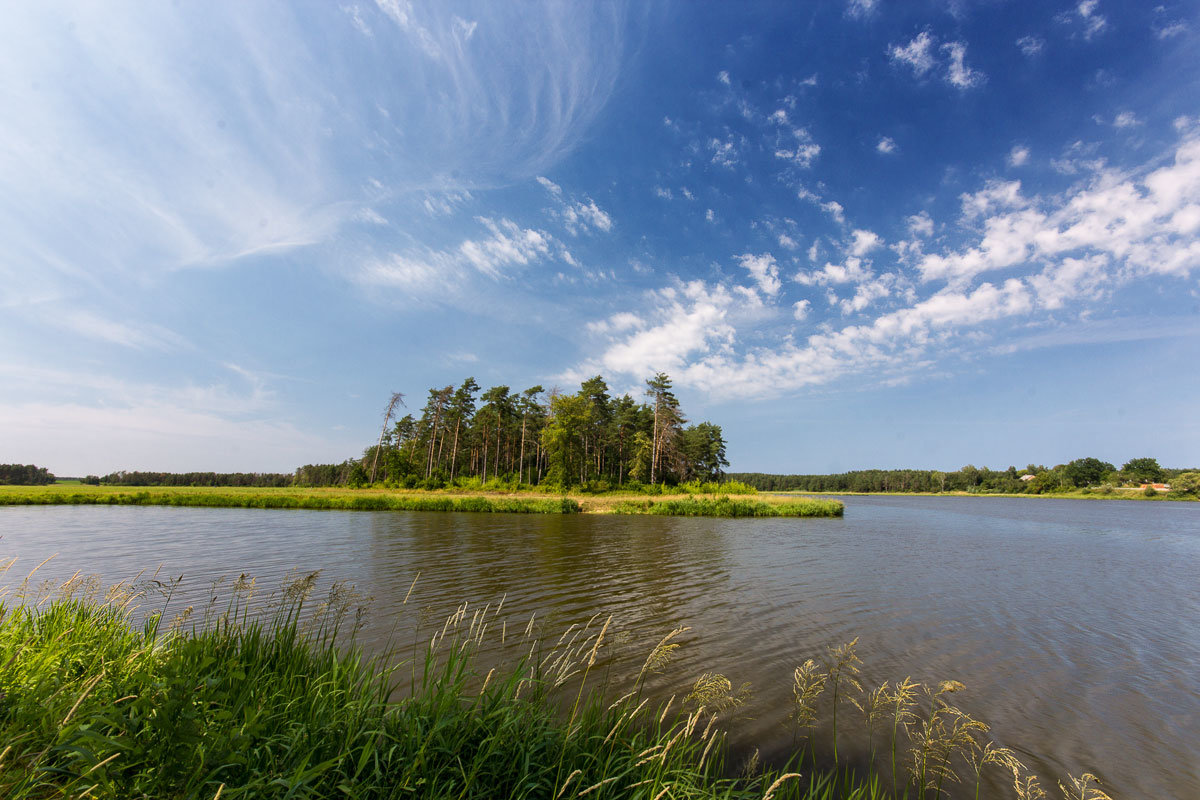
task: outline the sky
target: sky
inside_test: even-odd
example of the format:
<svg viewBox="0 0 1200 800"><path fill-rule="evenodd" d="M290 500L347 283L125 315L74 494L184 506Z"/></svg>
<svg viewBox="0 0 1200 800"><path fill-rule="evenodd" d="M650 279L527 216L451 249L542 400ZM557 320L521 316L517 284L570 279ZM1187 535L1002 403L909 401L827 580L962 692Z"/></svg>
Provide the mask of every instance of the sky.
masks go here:
<svg viewBox="0 0 1200 800"><path fill-rule="evenodd" d="M463 382L572 390L593 374L639 398L655 371L671 376L687 417L722 426L733 471L816 473L868 468L1052 465L1091 455L1116 464L1147 455L1170 467L1200 465L1200 3L1101 0L830 0L826 2L289 2L46 2L8 8L0 49L0 463L35 463L63 476L130 470L280 471L353 457L374 441L390 393L400 390L417 413L430 388Z"/></svg>

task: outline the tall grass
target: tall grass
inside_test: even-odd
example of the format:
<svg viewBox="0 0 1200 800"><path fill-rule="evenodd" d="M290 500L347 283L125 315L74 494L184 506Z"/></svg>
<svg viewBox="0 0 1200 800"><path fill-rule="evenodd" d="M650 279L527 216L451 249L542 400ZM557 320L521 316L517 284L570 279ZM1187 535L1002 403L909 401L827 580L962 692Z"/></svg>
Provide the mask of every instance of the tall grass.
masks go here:
<svg viewBox="0 0 1200 800"><path fill-rule="evenodd" d="M475 657L500 609L471 612L465 603L429 641L416 665L417 680L408 698L392 700L403 665L367 658L354 642L353 599L336 585L321 604L311 602L315 573L290 584L267 617L251 613L244 580L223 613L191 628L186 614L167 624L159 611L134 626L131 608L136 595L126 586L104 598L71 596L78 583L40 604L0 604L0 795L11 800L39 798L518 798L883 798L878 781L843 771L802 776L767 770L739 776L727 765L720 701L654 706L632 693L613 701L587 680L605 640L603 630L578 629L549 648L532 637L532 625L513 643L524 653L513 665L481 675ZM562 698L574 695L570 715L562 714Z"/></svg>
<svg viewBox="0 0 1200 800"><path fill-rule="evenodd" d="M773 503L722 496L714 498L691 497L658 501L650 500L639 501L633 500L616 503L611 508L612 513L736 518L734 517L841 517L844 513L844 505L838 501L830 500L806 499L783 503Z"/></svg>
<svg viewBox="0 0 1200 800"><path fill-rule="evenodd" d="M927 687L907 680L863 693L853 643L830 649L825 670L809 659L794 674L796 728L815 730L823 691L833 698L833 710L850 698L869 726L890 727L893 770L898 747L908 740L908 770L896 774L893 794L873 758L856 768L835 760L818 765L815 742L798 745L789 762L760 769L756 751L744 762L732 757L723 730L749 699L749 685L737 688L723 675L704 673L682 700L656 704L642 696L646 677L667 670L686 627L669 632L649 653L630 691L615 700L600 661L607 657L611 621L571 627L552 644L536 637L532 619L521 634L499 617L502 606L474 609L464 604L422 643L411 663L399 662L395 651L369 659L354 640L365 608L351 589L335 583L318 603L313 597L318 573L297 576L264 603L244 575L228 589L228 597L197 614L190 607L169 621L162 615L175 588L173 583L121 584L101 595L98 583L75 576L52 595L28 596L29 579L14 596L0 593L0 797L13 800L49 798L547 798L804 798L808 800L945 797L951 783L964 782L964 796L977 796L987 770L1010 774L1015 797L1040 797L1040 785L1013 753L986 739L987 727L946 702L963 685L950 681ZM1070 800L1106 800L1095 776L1087 773L1058 786ZM484 673L481 650L499 638L513 658ZM147 586L161 595L149 614L133 609L149 601Z"/></svg>
<svg viewBox="0 0 1200 800"><path fill-rule="evenodd" d="M0 505L151 505L279 509L400 511L560 514L581 512L579 503L570 498L455 497L451 496L340 492L273 492L260 490L231 492L168 490L66 492L60 491L29 491L0 493Z"/></svg>

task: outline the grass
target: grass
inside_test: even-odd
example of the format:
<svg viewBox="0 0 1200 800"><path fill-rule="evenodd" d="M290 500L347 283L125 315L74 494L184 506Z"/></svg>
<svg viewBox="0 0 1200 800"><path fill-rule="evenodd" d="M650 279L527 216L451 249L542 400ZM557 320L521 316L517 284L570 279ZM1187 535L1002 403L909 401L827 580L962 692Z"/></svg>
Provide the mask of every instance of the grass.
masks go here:
<svg viewBox="0 0 1200 800"><path fill-rule="evenodd" d="M161 609L139 618L136 606L148 598L136 584L119 584L101 595L98 582L75 576L49 594L29 595L29 577L14 593L0 592L0 796L12 800L51 798L142 798L216 800L223 798L560 798L873 800L896 796L884 788L889 769L903 798L941 798L959 781L966 795L978 797L984 772L1010 773L1017 798L1041 797L1038 782L1011 751L986 739L987 727L946 701L965 687L953 680L927 686L907 680L863 690L854 641L829 650L822 664L807 660L794 674L793 755L785 764L762 768L755 754L739 764L730 754L723 729L735 720L750 691L709 672L662 705L644 696L646 679L667 669L686 627L671 631L651 650L631 686L608 686L611 620L570 627L553 645L536 637L532 618L522 634L500 617L503 604L473 610L464 603L405 664L394 652L368 658L354 641L364 610L352 589L336 583L319 603L313 601L317 572L292 580L265 602L254 599L255 583L243 576L199 615L188 609L167 624ZM890 733L890 748L854 770L846 762L818 763L813 733L819 711L836 715L857 708L866 727ZM1091 774L1059 783L1068 799L1108 800ZM480 651L499 638L512 659L484 673ZM166 609L175 586L150 581Z"/></svg>
<svg viewBox="0 0 1200 800"><path fill-rule="evenodd" d="M763 497L850 496L877 497L898 496L932 497L1013 498L1107 500L1170 501L1200 502L1200 496L1171 492L1160 492L1148 496L1140 489L1124 487L1118 487L1109 492L1098 489L1080 489L1063 492L1048 492L1040 494L1022 493L950 491L940 492L909 492L905 491L871 492L838 491L824 492L810 492L799 490L773 491Z"/></svg>
<svg viewBox="0 0 1200 800"><path fill-rule="evenodd" d="M839 517L844 515L844 506L840 501L823 499L805 499L786 502L770 502L763 500L749 500L721 496L712 498L691 497L659 500L621 500L610 507L610 513L734 518L739 517Z"/></svg>
<svg viewBox="0 0 1200 800"><path fill-rule="evenodd" d="M767 769L739 775L729 765L714 705L669 703L655 708L634 691L613 702L601 689L589 690L609 625L570 630L551 647L534 640L531 625L508 644L524 654L513 665L480 675L475 655L500 608L469 612L466 604L435 633L415 667L417 677L408 698L391 700L405 665L366 657L353 641L353 597L340 586L320 605L309 602L315 573L286 588L268 619L250 612L247 581L240 581L226 610L203 627L151 614L141 626L132 624L134 594L127 585L109 592L107 599L73 597L69 588L44 604L0 606L0 795L11 800L42 798L498 798L856 798L884 798L876 777L858 778L845 769L801 777Z"/></svg>
<svg viewBox="0 0 1200 800"><path fill-rule="evenodd" d="M0 505L151 505L288 509L562 514L574 513L669 514L687 516L842 516L842 505L839 501L772 497L748 499L719 496L706 497L686 492L646 499L644 495L615 492L601 495L575 494L556 496L526 492L445 491L373 489L213 487L168 487L138 488L81 485L67 487L45 486L0 486Z"/></svg>

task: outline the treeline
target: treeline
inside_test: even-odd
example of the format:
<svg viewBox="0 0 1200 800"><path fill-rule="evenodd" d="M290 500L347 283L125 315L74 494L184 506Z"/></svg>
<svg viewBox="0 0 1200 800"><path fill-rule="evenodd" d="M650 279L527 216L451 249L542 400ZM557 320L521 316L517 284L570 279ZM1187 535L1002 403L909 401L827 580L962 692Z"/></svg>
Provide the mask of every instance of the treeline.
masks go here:
<svg viewBox="0 0 1200 800"><path fill-rule="evenodd" d="M83 479L83 483L128 486L177 486L198 487L202 486L237 487L284 487L293 485L294 476L290 474L268 473L232 473L198 472L178 473L139 471L117 471L101 477L89 476Z"/></svg>
<svg viewBox="0 0 1200 800"><path fill-rule="evenodd" d="M667 375L659 373L646 382L644 403L627 394L614 397L601 375L584 381L577 392L546 391L540 384L516 393L503 384L483 391L472 377L460 385L431 388L421 411L392 421L403 402L401 394L392 395L378 442L365 450L363 458L341 479L347 465L310 465L297 470L297 482L336 477L348 484L376 483L433 488L467 481L532 485L579 486L598 490L633 484L676 484L691 481L719 481L728 462L721 427L708 422L689 425Z"/></svg>
<svg viewBox="0 0 1200 800"><path fill-rule="evenodd" d="M33 465L7 464L0 464L0 484L15 485L44 485L51 484L56 480L56 476L50 473L47 469Z"/></svg>
<svg viewBox="0 0 1200 800"><path fill-rule="evenodd" d="M1134 458L1118 469L1110 463L1089 457L1050 467L1031 464L1021 471L1012 465L1003 471L969 465L955 471L899 469L895 470L865 470L834 474L790 475L755 473L730 473L727 478L745 483L762 491L806 491L836 493L935 492L962 491L984 493L1018 493L1039 494L1091 489L1103 490L1153 483L1169 483L1181 476L1194 474L1195 470L1162 468L1154 458ZM1185 478L1180 491L1191 491L1190 478Z"/></svg>

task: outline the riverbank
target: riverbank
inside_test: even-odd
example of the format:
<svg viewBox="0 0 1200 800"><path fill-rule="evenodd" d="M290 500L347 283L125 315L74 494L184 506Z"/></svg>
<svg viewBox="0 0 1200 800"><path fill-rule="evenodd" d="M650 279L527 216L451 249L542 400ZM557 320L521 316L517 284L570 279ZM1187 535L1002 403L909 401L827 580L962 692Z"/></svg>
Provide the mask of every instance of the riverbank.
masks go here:
<svg viewBox="0 0 1200 800"><path fill-rule="evenodd" d="M845 509L840 501L815 498L761 496L728 498L720 495L699 496L686 494L653 496L615 492L599 495L571 494L555 496L529 492L468 492L413 490L314 488L169 487L49 486L0 486L0 505L150 505L282 509L562 514L574 513L730 517L841 517Z"/></svg>
<svg viewBox="0 0 1200 800"><path fill-rule="evenodd" d="M813 498L833 498L845 496L858 497L876 497L899 496L925 497L1014 498L1045 499L1117 500L1199 502L1200 496L1184 496L1167 492L1159 492L1149 496L1145 495L1144 490L1132 488L1116 488L1110 494L1098 490L1035 494L1027 493L972 492L962 491L932 492L809 492L796 490L784 491L761 491L758 497Z"/></svg>

